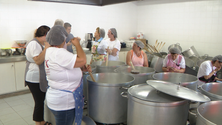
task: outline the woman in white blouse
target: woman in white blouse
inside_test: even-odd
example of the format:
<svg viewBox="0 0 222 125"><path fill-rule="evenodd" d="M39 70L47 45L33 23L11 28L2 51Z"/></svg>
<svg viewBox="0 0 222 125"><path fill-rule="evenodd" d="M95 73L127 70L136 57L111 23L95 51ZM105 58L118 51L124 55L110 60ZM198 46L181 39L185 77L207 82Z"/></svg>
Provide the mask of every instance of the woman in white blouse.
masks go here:
<svg viewBox="0 0 222 125"><path fill-rule="evenodd" d="M107 58L106 49L108 45L108 43L104 40L103 40L105 36L105 30L101 28L97 27L97 28L94 34L95 40L94 42L93 40L93 44L91 49L92 57L92 58L91 62L100 61L106 61Z"/></svg>
<svg viewBox="0 0 222 125"><path fill-rule="evenodd" d="M74 118L77 125L81 125L82 111L83 102L82 89L82 73L81 69L86 63L86 56L79 42L80 39L75 37L76 38L71 39L72 44L76 47L77 54L69 53L64 47L68 35L64 27L60 26L53 26L49 32L46 37L47 42L52 46L47 49L45 56L45 68L49 87L46 94L47 104L53 114L55 115L56 125L73 125Z"/></svg>
<svg viewBox="0 0 222 125"><path fill-rule="evenodd" d="M108 43L108 48L106 49L109 55L108 59L114 61L118 61L119 59L119 52L121 48L120 42L117 38L117 32L115 28L111 28L108 32L108 37L110 38L106 40Z"/></svg>

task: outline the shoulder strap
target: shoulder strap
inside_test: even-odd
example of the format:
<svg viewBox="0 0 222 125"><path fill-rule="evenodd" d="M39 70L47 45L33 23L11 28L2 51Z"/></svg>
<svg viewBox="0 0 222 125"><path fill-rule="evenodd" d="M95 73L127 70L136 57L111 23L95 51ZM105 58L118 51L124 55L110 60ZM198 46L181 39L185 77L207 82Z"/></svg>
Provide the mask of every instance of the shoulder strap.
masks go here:
<svg viewBox="0 0 222 125"><path fill-rule="evenodd" d="M42 51L44 48L40 42L35 38L32 40L35 40L38 44L39 42L40 47L41 45Z"/></svg>

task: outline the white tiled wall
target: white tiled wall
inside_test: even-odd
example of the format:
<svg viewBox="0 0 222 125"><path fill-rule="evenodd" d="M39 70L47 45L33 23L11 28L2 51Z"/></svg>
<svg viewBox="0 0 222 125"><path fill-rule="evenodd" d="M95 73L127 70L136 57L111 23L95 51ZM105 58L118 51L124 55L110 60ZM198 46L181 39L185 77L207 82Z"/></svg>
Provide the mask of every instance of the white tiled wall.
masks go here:
<svg viewBox="0 0 222 125"><path fill-rule="evenodd" d="M40 26L44 24L52 27L56 19L62 19L66 22L72 23L72 32L74 36L78 36L84 38L85 33L94 33L97 26L104 28L107 34L109 28L113 28L113 27L117 29L119 39L127 39L134 34L136 34L137 23L137 19L135 18L136 12L137 14L136 7L137 5L133 2L117 4L105 6L95 6L75 4L60 3L48 2L43 2L23 0L0 0L0 48L6 47L10 47L13 45L15 40L30 40L33 38L34 30Z"/></svg>
<svg viewBox="0 0 222 125"><path fill-rule="evenodd" d="M0 0L0 48L7 47L11 47L15 40L29 40L33 38L34 30L39 26L44 24L49 26L53 26L55 19L61 18L66 22L70 22L72 25L72 33L77 36L84 38L85 33L92 32L94 33L96 27L103 27L107 32L109 28L114 27L117 29L119 40L125 40L132 36L135 36L137 32L143 32L146 39L148 39L150 44L154 44L155 40L166 42L163 51L167 51L168 46L172 44L179 43L181 44L183 50L186 50L193 45L199 53L200 55L209 54L210 56L214 56L218 54L222 54L221 44L222 42L222 0L147 0L136 2L132 2L102 6L95 6L75 4L58 3L48 2L40 2L24 0Z"/></svg>
<svg viewBox="0 0 222 125"><path fill-rule="evenodd" d="M183 2L177 2L181 0L174 0L172 3L172 0L168 0L168 2L159 0L154 1L154 0L138 2L138 30L144 33L146 38L149 40L149 43L154 44L157 38L160 41L166 42L165 47L164 45L163 51L167 51L168 46L172 44L179 43L182 47L183 50L186 50L193 45L199 53L200 55L209 54L210 56L214 56L222 53L222 48L221 50L222 44L222 0L201 0L197 1L197 0L190 1L182 0Z"/></svg>

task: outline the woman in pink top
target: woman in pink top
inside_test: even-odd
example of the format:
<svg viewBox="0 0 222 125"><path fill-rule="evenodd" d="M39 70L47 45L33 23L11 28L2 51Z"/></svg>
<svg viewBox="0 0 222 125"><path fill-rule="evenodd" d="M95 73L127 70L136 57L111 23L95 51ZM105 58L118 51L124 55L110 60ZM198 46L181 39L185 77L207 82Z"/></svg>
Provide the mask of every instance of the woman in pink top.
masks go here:
<svg viewBox="0 0 222 125"><path fill-rule="evenodd" d="M132 50L128 51L126 58L126 61L127 65L130 65L130 62L131 60L134 66L139 66L148 67L149 65L148 66L148 61L146 53L141 50L142 49L144 48L144 45L141 41L137 40L136 40L133 45Z"/></svg>
<svg viewBox="0 0 222 125"><path fill-rule="evenodd" d="M179 54L181 53L179 49L175 47L173 48L172 48L169 50L170 54L168 54L165 58L163 62L163 65L162 70L165 72L173 72L184 73L185 71L185 66L186 68L185 61L185 60L183 56Z"/></svg>

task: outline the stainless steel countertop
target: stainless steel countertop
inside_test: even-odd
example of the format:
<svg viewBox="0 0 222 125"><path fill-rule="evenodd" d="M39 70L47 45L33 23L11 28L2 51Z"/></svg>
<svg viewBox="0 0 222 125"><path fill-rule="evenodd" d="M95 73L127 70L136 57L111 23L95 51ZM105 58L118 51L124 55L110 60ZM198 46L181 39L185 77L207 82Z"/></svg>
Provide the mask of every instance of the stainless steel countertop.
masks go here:
<svg viewBox="0 0 222 125"><path fill-rule="evenodd" d="M12 55L14 56L10 56L0 57L0 63L8 63L15 62L26 61L26 59L25 55ZM121 48L120 52L123 51L128 51L132 49L133 48ZM88 50L83 52L85 52L85 54L91 54L91 51Z"/></svg>
<svg viewBox="0 0 222 125"><path fill-rule="evenodd" d="M0 63L6 63L15 62L26 61L26 57L23 55L16 55L12 56L0 57Z"/></svg>

